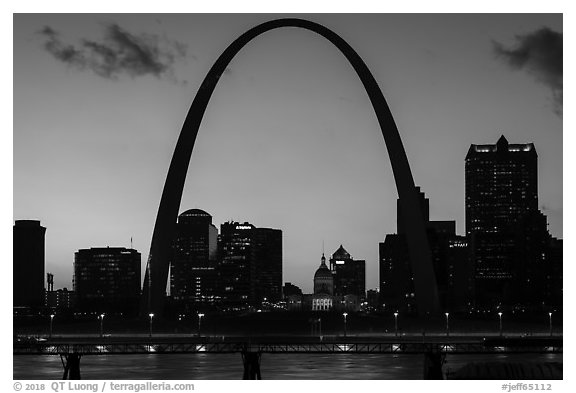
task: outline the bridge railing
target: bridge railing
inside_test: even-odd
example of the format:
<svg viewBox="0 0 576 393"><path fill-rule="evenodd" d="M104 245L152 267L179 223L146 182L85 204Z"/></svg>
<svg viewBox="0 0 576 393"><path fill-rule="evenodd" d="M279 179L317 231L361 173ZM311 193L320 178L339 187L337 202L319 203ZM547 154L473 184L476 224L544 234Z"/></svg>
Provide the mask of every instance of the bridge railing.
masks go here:
<svg viewBox="0 0 576 393"><path fill-rule="evenodd" d="M161 341L153 342L75 343L53 343L49 342L29 343L15 343L13 349L13 355L55 355L75 353L87 355L154 354L224 353L252 352L271 353L328 353L395 354L418 354L434 352L454 354L522 353L562 353L563 349L561 340L547 341L509 341L459 342L345 342L255 342L247 341L225 342L167 342Z"/></svg>

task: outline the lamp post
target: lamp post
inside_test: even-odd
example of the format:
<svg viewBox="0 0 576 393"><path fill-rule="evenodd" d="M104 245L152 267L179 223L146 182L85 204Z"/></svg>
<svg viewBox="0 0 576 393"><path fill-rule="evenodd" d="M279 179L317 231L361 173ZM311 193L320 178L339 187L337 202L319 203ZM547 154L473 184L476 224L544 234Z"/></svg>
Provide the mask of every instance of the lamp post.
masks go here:
<svg viewBox="0 0 576 393"><path fill-rule="evenodd" d="M99 315L100 323L100 336L102 339L103 335L103 321L105 314L103 313Z"/></svg>
<svg viewBox="0 0 576 393"><path fill-rule="evenodd" d="M56 314L51 314L50 317L50 323L49 338L52 338L53 324L53 319L55 315Z"/></svg>
<svg viewBox="0 0 576 393"><path fill-rule="evenodd" d="M445 313L446 319L446 335L449 336L449 313L447 312Z"/></svg>
<svg viewBox="0 0 576 393"><path fill-rule="evenodd" d="M198 336L200 336L201 332L201 322L203 316L204 318L204 314L202 313L198 313Z"/></svg>
<svg viewBox="0 0 576 393"><path fill-rule="evenodd" d="M498 312L499 320L499 335L502 336L502 312Z"/></svg>
<svg viewBox="0 0 576 393"><path fill-rule="evenodd" d="M549 314L549 334L551 338L553 334L552 319L552 312L547 313Z"/></svg>
<svg viewBox="0 0 576 393"><path fill-rule="evenodd" d="M399 335L398 334L398 324L397 322L398 312L396 312L394 313L395 321L395 336Z"/></svg>
<svg viewBox="0 0 576 393"><path fill-rule="evenodd" d="M319 325L319 336L322 337L322 323L321 318L318 319Z"/></svg>
<svg viewBox="0 0 576 393"><path fill-rule="evenodd" d="M346 337L347 333L347 317L348 313L345 312L342 314L344 318L344 337Z"/></svg>
<svg viewBox="0 0 576 393"><path fill-rule="evenodd" d="M149 321L149 337L152 337L152 328L154 313L150 313L149 316L150 320Z"/></svg>

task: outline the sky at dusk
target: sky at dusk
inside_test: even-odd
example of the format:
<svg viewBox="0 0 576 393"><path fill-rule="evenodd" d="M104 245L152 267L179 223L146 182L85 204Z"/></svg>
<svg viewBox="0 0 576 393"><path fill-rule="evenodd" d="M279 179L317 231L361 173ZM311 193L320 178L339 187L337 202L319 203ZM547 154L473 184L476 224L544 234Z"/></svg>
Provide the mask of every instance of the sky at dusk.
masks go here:
<svg viewBox="0 0 576 393"><path fill-rule="evenodd" d="M16 14L13 21L13 219L36 219L46 227L46 271L55 274L55 288L72 287L74 252L81 248L131 246L141 252L144 271L159 202L170 160L187 111L202 80L221 52L238 36L255 25L278 17L299 17L323 24L344 38L365 61L382 90L398 126L415 180L430 200L431 220L456 220L457 233L464 234L464 161L469 145L495 143L503 133L510 143L534 143L538 154L539 207L548 218L550 234L563 238L563 198L562 69L546 61L563 31L562 14L244 14L240 15L158 14ZM366 259L366 288L378 287L378 243L396 230L396 189L384 141L369 100L355 72L340 52L323 38L307 31L286 28L265 33L248 44L234 59L217 86L204 117L193 152L180 211L198 207L210 213L216 226L230 220L283 230L283 282L291 282L310 293L314 273L320 263L323 245L328 256L342 244L355 259Z"/></svg>

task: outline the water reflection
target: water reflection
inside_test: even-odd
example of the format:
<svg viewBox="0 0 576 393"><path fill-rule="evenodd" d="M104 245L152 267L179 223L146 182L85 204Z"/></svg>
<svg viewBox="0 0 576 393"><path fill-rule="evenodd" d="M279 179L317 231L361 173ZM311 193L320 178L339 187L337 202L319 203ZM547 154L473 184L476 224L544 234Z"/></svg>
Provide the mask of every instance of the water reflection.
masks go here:
<svg viewBox="0 0 576 393"><path fill-rule="evenodd" d="M360 379L395 380L423 379L423 356L402 354L359 354L347 353L325 354L266 354L262 355L261 371L263 379L278 380ZM243 368L240 354L199 354L185 354L109 355L84 356L81 361L81 374L83 379L162 380L180 379L185 380L236 380L242 378ZM62 378L63 367L59 356L27 356L13 356L14 363L13 374L14 379L37 379L56 380ZM490 355L461 355L453 354L447 356L443 370L453 372L470 362L495 361L527 361L527 355L508 355L504 354ZM529 361L562 362L562 354L529 355Z"/></svg>

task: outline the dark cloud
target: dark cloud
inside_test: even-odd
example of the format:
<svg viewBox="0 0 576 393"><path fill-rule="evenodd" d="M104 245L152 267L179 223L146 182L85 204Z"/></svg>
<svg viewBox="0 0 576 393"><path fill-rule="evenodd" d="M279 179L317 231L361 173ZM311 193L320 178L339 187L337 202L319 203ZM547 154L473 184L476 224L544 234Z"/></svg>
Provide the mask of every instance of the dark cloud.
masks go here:
<svg viewBox="0 0 576 393"><path fill-rule="evenodd" d="M105 31L104 38L101 42L86 39L82 39L77 46L66 44L61 40L59 33L47 25L39 32L45 39L44 48L57 59L71 66L81 69L87 69L105 78L115 79L123 73L133 77L147 75L152 75L158 78L175 79L172 67L175 61L179 58L185 57L187 49L186 44L147 34L133 35L116 24L109 24L104 26Z"/></svg>
<svg viewBox="0 0 576 393"><path fill-rule="evenodd" d="M563 96L563 35L548 28L544 27L532 33L515 37L518 43L515 48L506 48L501 44L497 42L493 42L493 49L497 56L505 60L508 65L515 69L523 69L535 76L537 80L546 85L552 90L553 98L555 106L554 111L561 116L562 112Z"/></svg>

